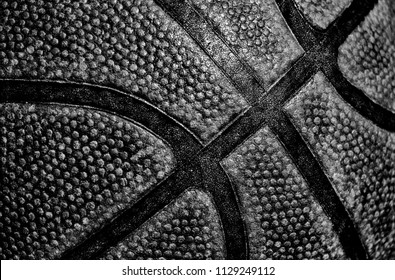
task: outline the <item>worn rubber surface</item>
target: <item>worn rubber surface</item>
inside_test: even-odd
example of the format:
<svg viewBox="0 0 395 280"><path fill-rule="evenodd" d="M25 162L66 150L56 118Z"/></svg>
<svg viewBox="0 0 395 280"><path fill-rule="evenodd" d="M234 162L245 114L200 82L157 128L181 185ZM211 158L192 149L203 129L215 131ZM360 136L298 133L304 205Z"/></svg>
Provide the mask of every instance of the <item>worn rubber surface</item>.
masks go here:
<svg viewBox="0 0 395 280"><path fill-rule="evenodd" d="M2 259L369 259L395 259L395 2L391 0L241 0L75 0L0 0L0 255Z"/></svg>

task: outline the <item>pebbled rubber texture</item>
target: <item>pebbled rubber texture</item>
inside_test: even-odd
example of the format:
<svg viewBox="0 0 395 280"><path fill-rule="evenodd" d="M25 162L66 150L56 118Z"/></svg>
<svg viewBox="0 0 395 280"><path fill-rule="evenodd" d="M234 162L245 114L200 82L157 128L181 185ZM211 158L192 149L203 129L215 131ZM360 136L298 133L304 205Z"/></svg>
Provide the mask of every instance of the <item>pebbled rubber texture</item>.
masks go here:
<svg viewBox="0 0 395 280"><path fill-rule="evenodd" d="M318 73L285 108L293 119L295 124L309 146L317 155L340 197L353 217L354 221L358 226L361 237L371 256L375 258L386 259L391 257L395 245L395 134L380 129L357 113L338 96L335 89L330 85L322 73Z"/></svg>
<svg viewBox="0 0 395 280"><path fill-rule="evenodd" d="M0 77L61 80L99 84L116 88L143 97L183 123L205 142L216 133L237 113L245 107L246 103L212 63L181 28L152 1L119 1L104 3L97 1L38 1L2 1L0 33L0 58L3 66L0 70ZM23 18L18 18L21 13Z"/></svg>
<svg viewBox="0 0 395 280"><path fill-rule="evenodd" d="M223 1L211 0L207 1L199 0L190 1L207 16L219 30L228 45L256 71L258 76L262 78L265 88L268 88L283 75L294 61L301 56L303 50L293 36L282 17L280 12L277 7L274 0L266 1L259 0L255 1L239 1L235 0L231 1Z"/></svg>
<svg viewBox="0 0 395 280"><path fill-rule="evenodd" d="M55 105L45 105L17 104L0 104L1 144L1 214L2 258L57 258L67 249L84 240L90 234L112 219L116 214L135 202L173 170L175 163L171 150L156 136L130 122L116 116L94 110Z"/></svg>
<svg viewBox="0 0 395 280"><path fill-rule="evenodd" d="M190 190L174 201L145 223L138 229L116 246L105 253L105 259L215 259L224 259L226 255L225 250L223 233L218 214L209 196L203 192L198 190Z"/></svg>
<svg viewBox="0 0 395 280"><path fill-rule="evenodd" d="M206 0L20 0L0 0L0 258L5 259L375 259L395 259L395 130L393 56L393 5L391 0L250 0L234 1Z"/></svg>
<svg viewBox="0 0 395 280"><path fill-rule="evenodd" d="M266 126L259 131L239 147L227 158L223 162L225 169L234 183L241 201L242 208L247 226L250 254L250 259L327 259L331 258L340 259L344 257L344 253L339 241L338 236L334 233L332 224L311 194L305 181L289 158L280 143Z"/></svg>
<svg viewBox="0 0 395 280"><path fill-rule="evenodd" d="M351 4L352 0L324 0L320 1L314 0L295 0L298 7L304 14L310 23L311 22L314 26L323 29L325 29Z"/></svg>
<svg viewBox="0 0 395 280"><path fill-rule="evenodd" d="M395 2L388 0L380 0L373 10L369 14L365 19L350 35L345 42L339 49L339 62L340 68L347 79L365 92L374 101L392 111L395 112L395 16Z"/></svg>

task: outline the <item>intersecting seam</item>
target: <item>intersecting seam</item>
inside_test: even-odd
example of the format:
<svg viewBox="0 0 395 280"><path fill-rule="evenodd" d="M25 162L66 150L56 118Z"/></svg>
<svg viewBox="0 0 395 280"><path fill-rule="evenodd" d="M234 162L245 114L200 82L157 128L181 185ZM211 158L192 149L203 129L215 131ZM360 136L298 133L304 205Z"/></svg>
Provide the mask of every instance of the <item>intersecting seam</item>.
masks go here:
<svg viewBox="0 0 395 280"><path fill-rule="evenodd" d="M302 41L302 45L308 48L306 53L303 58L299 60L297 64L293 66L285 76L291 77L290 72L295 72L296 67L307 70L312 68L314 73L321 69L326 73L335 73L328 77L336 76L337 64L337 49L350 31L346 30L340 37L338 33L336 36L332 35L337 28L337 22L341 22L345 16L341 17L324 33L318 32L309 27L307 32L299 32L304 29L293 29L292 28L295 22L289 22L296 18L298 21L298 13L293 5L290 6L290 0L286 4L282 1L277 1L282 11L285 9L292 12L294 16L286 17L287 20L299 41ZM351 96L344 94L346 100L352 104L358 111L362 111L363 115L367 116L380 126L385 126L387 130L392 130L392 126L380 119L375 117L372 110L369 110L373 104L370 100L363 100L366 102L360 103L354 102L355 98L362 95L351 84L347 83L348 89L355 93ZM277 116L282 114L282 112L278 112L278 108L282 107L287 98L294 94L300 88L301 83L299 87L288 88L288 91L282 90L283 98L271 98L276 91L276 87L268 92L267 95L260 98L258 106L264 108L269 106L272 112L277 112ZM348 215L343 215L347 222L344 222L339 226L342 231L345 227L345 223L350 228L352 224ZM366 9L355 23L359 23L370 10L373 6L368 6L370 9ZM162 1L158 1L165 10L172 9L171 5L167 5ZM306 82L306 77L310 78L313 74L308 71L298 71L307 73L302 81ZM335 86L339 87L339 85L333 77L331 81ZM192 35L190 29L186 28L189 34L196 39L193 33ZM332 194L333 192L331 185L326 182L326 186L330 188ZM331 37L335 37L340 38L340 40L335 40L331 41ZM276 114L271 114L269 118L276 118ZM354 228L352 231L354 236L357 235ZM359 104L369 103L367 107ZM172 10L169 14L176 18L173 14ZM335 199L339 202L337 196L334 196ZM210 56L214 61L216 57ZM280 80L278 88L281 88ZM343 84L347 82L343 79ZM380 109L385 112L385 109L381 108ZM245 90L242 94L246 95ZM359 243L359 247L363 246Z"/></svg>
<svg viewBox="0 0 395 280"><path fill-rule="evenodd" d="M295 137L296 130L282 111L283 104L303 86L317 71L322 70L330 79L333 72L336 77L337 65L336 61L337 49L347 36L373 7L372 0L368 5L362 1L358 3L354 2L329 28L325 33L318 32L308 25L293 4L289 1L276 0L279 7L292 31L306 52L267 93L263 95L264 90L260 83L244 68L245 62L238 61L242 73L253 83L239 85L237 89L252 103L252 107L235 121L218 137L200 151L196 156L200 159L207 157L212 161L219 161L228 154L249 135L260 128L266 122L284 144L296 164L312 188L313 194L324 193L334 200L338 210L342 211L341 219L336 218L333 211L328 211L327 205L320 199L326 211L333 220L338 221L335 225L342 243L349 257L360 258L365 258L366 254L354 226L337 196L333 195L334 191L315 158L311 153L302 139L296 133L296 141L291 142L288 136L292 133ZM149 205L152 200L165 190L169 191L178 189L173 195L177 195L185 188L180 188L181 182L191 174L201 174L200 168L207 169L203 173L209 172L206 165L197 166L192 163L193 156L178 171L173 178L169 178L170 183L165 182L152 191L150 196L146 196L138 204L127 211L128 215L139 213L137 221L128 220L128 226L123 225L119 222L117 227L123 227L124 231L131 231L138 227L143 220L156 212L152 211L146 218L139 211L143 205ZM374 122L390 131L395 130L395 121L382 120L381 116L390 114L391 120L395 119L391 113L382 108L378 108L368 99L362 99L360 91L343 79L341 85L332 79L329 80L335 85L346 87L352 93L344 94L344 89L337 89L343 98L347 101L363 115ZM221 63L206 50L204 44L198 41L200 32L191 35L196 30L186 27L186 23L181 20L177 20L177 8L179 13L185 12L186 1L170 1L171 3L161 0L157 0L158 4L174 18L198 43L209 56L232 81L232 65ZM228 252L228 258L245 258L248 254L245 239L245 230L239 228L238 232L241 237L242 243L236 241L234 233L231 241L239 244ZM94 249L94 240L68 253L63 257L94 257L105 249ZM320 183L325 189L314 190L318 184L312 180L311 175L307 174L304 168L299 168L304 165L310 165L320 178ZM111 232L116 233L117 226L109 226L96 236L104 236ZM339 33L338 24L351 21L343 33ZM211 169L211 177L221 176L216 181L223 181L223 177L219 174L221 169L215 168L215 175ZM192 185L196 187L207 189L207 182L203 185L199 182L195 181ZM164 205L169 202L175 197L167 195L160 205ZM363 11L348 20L348 13L354 14L355 10ZM301 155L300 150L307 154L308 164L302 163L305 157ZM235 231L230 227L225 227L225 234ZM220 186L226 191L231 183ZM380 110L381 114L377 118L374 110ZM115 239L120 240L126 233L118 235ZM232 189L233 201L237 200ZM124 220L126 214L120 217L119 221ZM85 250L92 253L80 253ZM295 142L299 148L295 150ZM282 124L285 128L279 128Z"/></svg>
<svg viewBox="0 0 395 280"><path fill-rule="evenodd" d="M310 186L314 185L313 193L318 194L314 187L318 184L312 181L311 175L306 175L306 170L300 166L311 166L321 180L326 190L319 189L318 193L325 192L330 194L333 190L314 157L308 149L302 139L297 134L294 146L289 136L297 132L281 109L283 104L293 95L319 70L323 71L342 97L364 116L386 130L395 131L395 119L394 114L374 103L345 79L338 69L337 62L337 49L357 25L361 22L377 1L355 1L324 33L316 31L307 24L291 1L276 0L278 5L292 31L306 52L288 71L265 95L258 96L265 91L258 81L245 68L245 62L237 61L242 65L243 73L251 81L253 93L247 99L254 105L231 124L220 135L204 148L183 161L184 165L179 167L167 180L163 182L148 195L118 217L112 224L108 225L86 242L66 253L62 258L91 258L96 256L105 249L102 245L109 246L120 240L129 232L135 229L145 220L154 214L188 187L193 186L201 188L208 188L201 181L202 168L208 168L192 162L195 158L201 159L206 157L213 161L218 162L244 140L247 136L256 131L266 123L279 137L302 173L307 179ZM342 215L343 220L338 222L337 227L343 246L349 241L357 238L357 234L348 215ZM244 258L248 255L243 229L238 227L237 231L241 238L233 250L228 251L228 258ZM351 257L365 258L366 254L361 244L357 241L356 248L349 248L346 252ZM234 202L233 206L238 208L233 190L228 193ZM222 64L215 62L232 80L229 71L233 69L224 70ZM214 174L218 176L226 176L215 179L220 181L227 180L226 175ZM307 152L308 163L302 163L305 157L300 154ZM177 2L177 7L187 4L182 0ZM166 4L159 0L159 4L166 10ZM162 137L162 135L148 125L146 126ZM235 238L234 230L227 228L231 234ZM155 207L151 206L156 200L160 200ZM246 95L249 91L242 90L242 94ZM222 188L229 188L225 183ZM357 251L354 256L353 249ZM245 85L243 89L249 89ZM186 180L188 184L182 184ZM111 241L107 240L110 235Z"/></svg>

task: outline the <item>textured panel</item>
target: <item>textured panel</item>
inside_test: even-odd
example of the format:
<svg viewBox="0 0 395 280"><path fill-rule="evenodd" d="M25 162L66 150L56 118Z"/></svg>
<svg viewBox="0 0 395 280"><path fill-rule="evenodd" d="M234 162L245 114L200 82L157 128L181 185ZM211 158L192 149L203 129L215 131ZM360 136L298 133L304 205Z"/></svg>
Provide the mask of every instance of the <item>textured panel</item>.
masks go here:
<svg viewBox="0 0 395 280"><path fill-rule="evenodd" d="M333 230L331 222L311 194L304 180L277 139L267 128L263 128L239 147L227 158L223 162L224 167L235 185L240 196L248 231L250 254L250 259L336 259L345 257L337 236Z"/></svg>
<svg viewBox="0 0 395 280"><path fill-rule="evenodd" d="M67 1L23 0L19 1L2 1L0 11L0 77L66 80L92 83L114 87L143 97L183 123L205 142L246 106L246 102L234 89L211 61L176 23L169 18L152 0L144 1L117 0L111 1L85 0Z"/></svg>
<svg viewBox="0 0 395 280"><path fill-rule="evenodd" d="M329 25L332 22L351 4L352 0L295 0L297 6L304 14L309 22L315 26L324 29L326 29Z"/></svg>
<svg viewBox="0 0 395 280"><path fill-rule="evenodd" d="M1 245L0 254L1 258L56 258L67 249L81 241L89 234L114 217L116 213L133 203L144 193L168 174L174 166L173 155L163 142L147 131L121 118L102 112L58 105L0 104L0 170L1 202L0 227Z"/></svg>
<svg viewBox="0 0 395 280"><path fill-rule="evenodd" d="M265 1L261 0L233 0L229 1L215 0L190 0L209 18L210 18L219 29L227 43L244 59L261 75L267 88L284 74L290 66L302 53L302 49L290 31L276 5L274 0Z"/></svg>
<svg viewBox="0 0 395 280"><path fill-rule="evenodd" d="M377 103L395 112L395 1L391 0L379 0L375 7L358 27L349 36L343 45L339 48L339 57L338 62L341 70L347 79L353 84L362 90Z"/></svg>
<svg viewBox="0 0 395 280"><path fill-rule="evenodd" d="M146 222L138 229L130 235L123 241L105 253L105 259L223 259L225 255L224 239L222 229L217 212L209 196L203 192L196 190L190 190L176 200Z"/></svg>
<svg viewBox="0 0 395 280"><path fill-rule="evenodd" d="M388 258L395 255L395 134L386 132L361 116L341 99L322 73L318 73L285 108L292 116L294 123L310 147L318 157L341 199L350 213L359 229L362 240L365 244L371 257L378 258Z"/></svg>

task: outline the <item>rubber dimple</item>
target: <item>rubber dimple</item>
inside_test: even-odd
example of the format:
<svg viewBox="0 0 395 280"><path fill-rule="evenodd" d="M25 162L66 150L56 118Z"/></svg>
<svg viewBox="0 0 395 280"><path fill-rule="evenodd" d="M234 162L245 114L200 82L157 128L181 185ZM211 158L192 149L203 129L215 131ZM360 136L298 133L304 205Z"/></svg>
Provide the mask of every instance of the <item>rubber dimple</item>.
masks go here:
<svg viewBox="0 0 395 280"><path fill-rule="evenodd" d="M179 25L151 0L145 1L137 1L121 0L110 2L94 0L59 3L39 0L30 1L25 0L17 2L5 1L1 2L0 17L3 23L0 27L0 77L7 78L66 80L96 84L112 87L144 98L184 124L204 142L208 142L213 137L232 119L246 107L247 103L213 63Z"/></svg>
<svg viewBox="0 0 395 280"><path fill-rule="evenodd" d="M267 89L284 74L297 59L303 54L303 50L289 29L278 8L274 0L265 1L261 0L248 1L246 0L234 0L230 1L214 0L205 1L199 0L189 0L210 19L219 30L223 38L236 52L239 56L251 65L252 67L264 81L264 87Z"/></svg>
<svg viewBox="0 0 395 280"><path fill-rule="evenodd" d="M352 3L352 0L294 0L297 5L298 9L303 12L309 22L315 26L321 29L326 29L335 19L339 17L342 12Z"/></svg>
<svg viewBox="0 0 395 280"><path fill-rule="evenodd" d="M116 246L108 250L104 255L103 259L224 259L226 255L222 227L220 223L219 216L209 195L199 190L188 190L172 203L159 212L121 242Z"/></svg>
<svg viewBox="0 0 395 280"><path fill-rule="evenodd" d="M250 259L341 259L345 257L337 235L333 230L333 225L311 193L305 181L296 168L282 146L269 129L265 127L252 136L223 161L224 167L237 189L240 199L248 231L250 254Z"/></svg>
<svg viewBox="0 0 395 280"><path fill-rule="evenodd" d="M20 258L49 259L58 258L63 252L79 243L112 219L121 211L127 208L166 177L174 167L175 163L173 154L163 141L144 129L122 118L103 112L91 109L60 105L7 103L0 105L0 183L1 189L0 222L1 250L0 255L2 259Z"/></svg>
<svg viewBox="0 0 395 280"><path fill-rule="evenodd" d="M363 91L375 102L384 107L395 112L395 2L391 0L379 0L373 9L364 20L348 37L344 43L339 49L338 63L341 71L350 82Z"/></svg>
<svg viewBox="0 0 395 280"><path fill-rule="evenodd" d="M320 71L311 80L287 106L286 110L292 118L295 125L311 149L319 159L324 169L358 229L362 240L371 258L384 259L394 257L395 251L395 135L375 126L371 121L365 119L339 97L336 91Z"/></svg>

